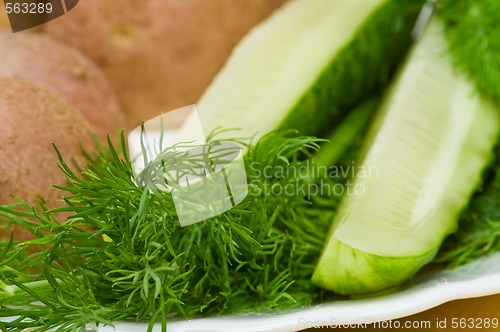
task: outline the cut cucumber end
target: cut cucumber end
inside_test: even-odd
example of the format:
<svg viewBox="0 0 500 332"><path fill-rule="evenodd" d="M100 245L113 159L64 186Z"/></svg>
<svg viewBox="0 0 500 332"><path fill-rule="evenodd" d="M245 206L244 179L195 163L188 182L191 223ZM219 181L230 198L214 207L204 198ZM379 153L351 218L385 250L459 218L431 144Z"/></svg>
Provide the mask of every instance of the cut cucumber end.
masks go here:
<svg viewBox="0 0 500 332"><path fill-rule="evenodd" d="M378 292L400 284L415 274L419 269L432 260L437 252L437 248L419 256L409 257L386 257L370 254L351 247L332 237L325 249L325 253L317 267L311 281L318 286L344 295L364 294Z"/></svg>

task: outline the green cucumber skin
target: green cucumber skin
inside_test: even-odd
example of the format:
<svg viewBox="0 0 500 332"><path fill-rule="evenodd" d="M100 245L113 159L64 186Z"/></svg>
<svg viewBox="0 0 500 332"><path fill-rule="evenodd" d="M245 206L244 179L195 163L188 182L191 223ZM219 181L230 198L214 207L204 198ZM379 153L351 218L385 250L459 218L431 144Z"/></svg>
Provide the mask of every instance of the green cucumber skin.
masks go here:
<svg viewBox="0 0 500 332"><path fill-rule="evenodd" d="M329 255L321 260L316 268L312 278L312 282L321 288L332 290L339 294L346 295L351 295L375 293L387 289L388 285L397 286L414 275L436 255L438 248L432 250L419 256L409 257L384 257L357 250L341 242L336 239L332 239L325 250ZM339 270L338 266L348 267Z"/></svg>
<svg viewBox="0 0 500 332"><path fill-rule="evenodd" d="M294 107L282 121L279 128L286 129L293 128L305 135L313 135L325 137L342 117L363 100L371 96L376 92L387 86L393 74L405 56L412 42L412 29L423 3L421 0L390 0L380 6L368 20L359 29L351 43L346 44L319 76L316 83L300 98Z"/></svg>

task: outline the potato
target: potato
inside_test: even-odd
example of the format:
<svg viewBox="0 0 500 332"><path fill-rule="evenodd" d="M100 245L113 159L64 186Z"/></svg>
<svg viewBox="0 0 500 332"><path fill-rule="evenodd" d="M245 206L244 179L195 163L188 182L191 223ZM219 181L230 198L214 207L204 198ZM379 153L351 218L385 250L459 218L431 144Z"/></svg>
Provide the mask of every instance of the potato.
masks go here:
<svg viewBox="0 0 500 332"><path fill-rule="evenodd" d="M6 78L10 77L28 81L39 85L60 96L70 105L80 111L93 127L101 139L105 138L107 132L113 132L117 128L122 129L125 125L125 116L121 109L109 83L99 68L76 49L56 41L47 35L35 33L14 33L3 30L0 34L0 48L1 52L0 71L0 78Z"/></svg>
<svg viewBox="0 0 500 332"><path fill-rule="evenodd" d="M72 157L81 164L84 159L80 144L90 149L94 146L89 134L91 127L80 113L71 107L60 98L39 86L26 82L13 79L0 79L0 161L0 205L14 201L8 194L17 196L34 205L39 200L34 195L40 195L45 198L49 206L55 206L63 192L50 186L54 184L62 185L66 183L64 175L59 169L57 156L52 146L53 141L61 152L66 161L70 161ZM15 239L25 239L30 237L26 231L15 228ZM11 231L0 229L0 238L6 238Z"/></svg>
<svg viewBox="0 0 500 332"><path fill-rule="evenodd" d="M45 31L57 39L78 47L102 68L113 86L128 116L130 127L139 125L141 121L149 119L161 113L180 107L195 103L228 57L234 45L257 23L267 16L285 0L177 0L115 1L87 0L81 2L67 14L45 25Z"/></svg>

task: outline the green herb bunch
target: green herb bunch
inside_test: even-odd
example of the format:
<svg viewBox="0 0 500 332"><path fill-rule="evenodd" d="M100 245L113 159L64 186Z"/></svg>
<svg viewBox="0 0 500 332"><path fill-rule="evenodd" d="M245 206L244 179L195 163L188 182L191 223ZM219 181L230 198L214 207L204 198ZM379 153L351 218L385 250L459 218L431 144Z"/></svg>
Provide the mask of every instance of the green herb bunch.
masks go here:
<svg viewBox="0 0 500 332"><path fill-rule="evenodd" d="M109 141L109 148L91 160L85 170L73 170L59 153L60 167L67 177L68 185L59 188L69 193L64 199L64 207L50 210L41 199L40 207L32 207L23 202L0 207L0 222L20 225L32 233L36 239L23 242L11 241L1 243L0 296L0 328L5 331L19 331L29 327L38 332L53 329L63 331L86 330L90 323L109 324L118 320L130 319L150 322L149 329L156 322L161 322L165 331L167 320L225 313L266 312L307 306L326 294L308 282L321 251L330 221L338 199L334 197L317 197L315 202L303 195L273 195L268 188L287 185L298 188L311 181L309 176L280 177L264 176L264 167L300 167L317 150L319 140L311 137L299 137L292 131L270 133L253 146L248 145L245 161L249 183L247 197L233 209L202 222L185 227L180 226L171 194L165 191L139 187L135 183L131 163L123 136L119 149ZM64 224L58 216L63 213L72 215ZM7 317L14 317L9 323Z"/></svg>
<svg viewBox="0 0 500 332"><path fill-rule="evenodd" d="M436 14L445 23L445 31L449 45L449 52L457 68L465 73L474 83L479 93L493 101L496 105L500 105L500 63L499 59L500 45L500 26L498 22L500 18L500 2L493 0L439 0L437 3Z"/></svg>

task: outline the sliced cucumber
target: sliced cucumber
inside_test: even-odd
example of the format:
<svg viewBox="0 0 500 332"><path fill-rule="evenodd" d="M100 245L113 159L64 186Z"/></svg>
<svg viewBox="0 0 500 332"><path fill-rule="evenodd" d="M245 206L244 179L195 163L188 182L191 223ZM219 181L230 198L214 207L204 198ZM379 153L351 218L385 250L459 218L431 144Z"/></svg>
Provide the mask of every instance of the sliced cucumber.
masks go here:
<svg viewBox="0 0 500 332"><path fill-rule="evenodd" d="M278 128L294 128L305 134L321 136L329 130L343 114L389 81L391 74L411 43L411 31L422 4L421 0L293 0L250 32L235 49L232 55L197 104L198 110L206 136L218 127L229 129L241 129L240 136L256 138ZM195 128L196 118L188 118L181 131L188 132L187 137L192 137L189 131ZM232 131L228 136L235 136Z"/></svg>
<svg viewBox="0 0 500 332"><path fill-rule="evenodd" d="M433 18L421 39L411 52L407 61L383 103L363 152L360 166L365 169L376 166L376 176L355 178L354 183L365 191L361 194L346 196L332 225L328 240L312 279L319 286L344 294L364 293L378 291L400 283L411 276L433 258L445 236L456 229L458 216L480 181L481 172L492 156L493 148L499 133L499 112L492 104L475 93L472 85L452 67L451 61L446 52L446 42L440 23Z"/></svg>

